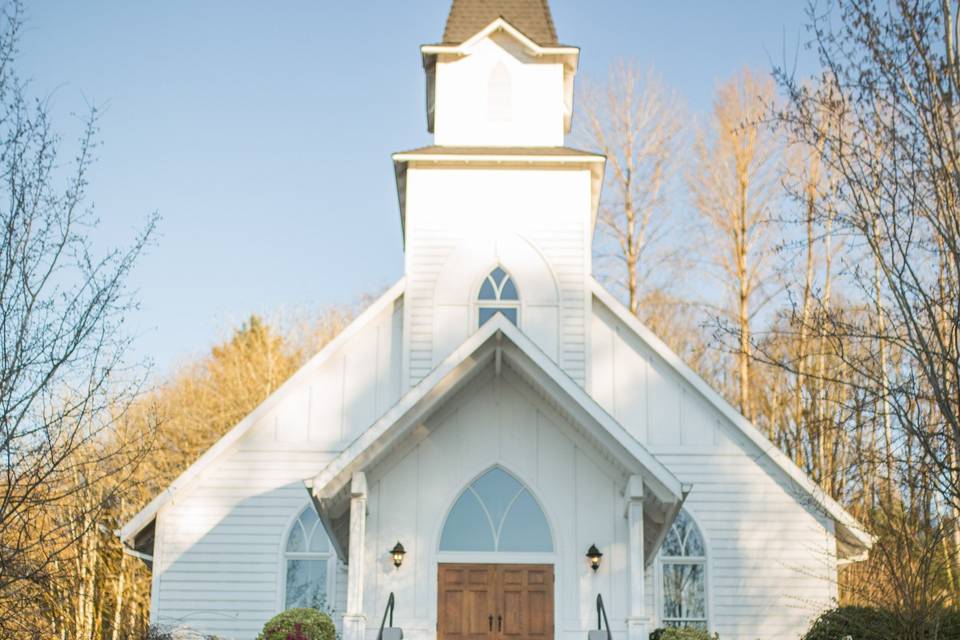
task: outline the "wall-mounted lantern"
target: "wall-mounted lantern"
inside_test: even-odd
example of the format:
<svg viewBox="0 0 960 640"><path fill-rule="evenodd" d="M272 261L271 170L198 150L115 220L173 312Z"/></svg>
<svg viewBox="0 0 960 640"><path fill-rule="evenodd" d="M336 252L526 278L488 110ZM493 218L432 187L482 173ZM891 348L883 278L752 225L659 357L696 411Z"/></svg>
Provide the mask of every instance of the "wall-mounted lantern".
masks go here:
<svg viewBox="0 0 960 640"><path fill-rule="evenodd" d="M394 547L390 551L391 556L392 554L393 563L396 568L400 567L403 561L406 551L402 544L398 541Z"/></svg>
<svg viewBox="0 0 960 640"><path fill-rule="evenodd" d="M592 569L595 573L599 568L603 554L596 546L595 544L591 544L586 554Z"/></svg>

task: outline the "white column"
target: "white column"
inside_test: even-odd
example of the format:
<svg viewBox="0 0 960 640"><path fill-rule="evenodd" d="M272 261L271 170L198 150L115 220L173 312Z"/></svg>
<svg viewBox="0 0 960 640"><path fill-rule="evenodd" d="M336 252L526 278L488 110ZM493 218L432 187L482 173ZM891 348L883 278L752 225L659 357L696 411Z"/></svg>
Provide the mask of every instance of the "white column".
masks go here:
<svg viewBox="0 0 960 640"><path fill-rule="evenodd" d="M629 616L627 622L628 640L647 640L649 619L645 611L645 568L643 518L643 497L644 489L641 475L630 476L626 490L629 545L629 567L630 585Z"/></svg>
<svg viewBox="0 0 960 640"><path fill-rule="evenodd" d="M348 555L348 575L346 612L343 618L344 640L364 640L366 627L366 618L363 608L363 581L365 571L363 554L365 541L365 527L367 500L367 485L364 473L358 472L352 475L350 510L350 531Z"/></svg>

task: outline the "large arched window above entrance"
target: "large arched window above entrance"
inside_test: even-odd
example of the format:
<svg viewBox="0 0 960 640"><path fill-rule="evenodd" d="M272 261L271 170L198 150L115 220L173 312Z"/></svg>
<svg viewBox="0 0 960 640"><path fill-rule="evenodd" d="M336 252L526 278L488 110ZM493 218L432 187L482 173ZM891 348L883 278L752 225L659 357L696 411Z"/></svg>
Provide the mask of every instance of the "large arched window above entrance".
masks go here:
<svg viewBox="0 0 960 640"><path fill-rule="evenodd" d="M482 326L498 313L503 314L512 324L518 325L519 319L519 295L515 284L512 278L503 268L498 266L488 274L481 285L478 295L478 326Z"/></svg>
<svg viewBox="0 0 960 640"><path fill-rule="evenodd" d="M284 555L284 608L314 608L324 610L329 609L328 595L335 558L329 539L312 505L308 505L299 515L288 533Z"/></svg>
<svg viewBox="0 0 960 640"><path fill-rule="evenodd" d="M462 493L454 504L444 524L439 547L439 551L476 552L549 552L553 550L552 536L544 513L528 489L511 475L499 467L494 467L479 477Z"/></svg>
<svg viewBox="0 0 960 640"><path fill-rule="evenodd" d="M703 538L698 527L686 512L680 511L664 542L660 552L662 616L663 627L689 627L707 629L708 624L706 588L706 551Z"/></svg>

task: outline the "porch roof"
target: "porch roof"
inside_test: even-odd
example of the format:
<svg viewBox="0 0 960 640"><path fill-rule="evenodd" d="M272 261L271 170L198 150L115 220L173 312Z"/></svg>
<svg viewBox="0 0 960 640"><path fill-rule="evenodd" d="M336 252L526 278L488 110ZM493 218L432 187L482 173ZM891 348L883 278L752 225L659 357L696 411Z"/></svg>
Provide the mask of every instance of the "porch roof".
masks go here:
<svg viewBox="0 0 960 640"><path fill-rule="evenodd" d="M653 558L691 487L683 484L637 440L521 331L500 314L483 326L314 477L305 483L333 542L343 559L349 546L349 509L351 480L354 473L364 471L376 465L410 437L416 437L429 417L488 366L494 366L496 373L504 366L508 366L565 414L591 444L610 458L612 462L629 473L641 477L645 488L644 501L645 556L648 561Z"/></svg>

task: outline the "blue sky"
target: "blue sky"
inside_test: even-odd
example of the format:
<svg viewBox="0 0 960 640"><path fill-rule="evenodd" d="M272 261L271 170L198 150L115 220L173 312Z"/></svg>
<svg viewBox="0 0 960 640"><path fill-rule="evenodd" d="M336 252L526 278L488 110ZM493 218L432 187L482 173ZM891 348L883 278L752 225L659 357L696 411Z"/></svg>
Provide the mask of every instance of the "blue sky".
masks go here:
<svg viewBox="0 0 960 640"><path fill-rule="evenodd" d="M141 306L128 323L136 336L134 357L152 359L159 374L204 351L252 312L272 316L355 302L362 294L380 291L401 276L403 263L399 218L390 153L431 143L425 127L423 79L418 45L440 40L450 0L305 1L169 0L162 2L48 0L26 3L28 23L22 38L20 68L36 95L50 100L58 128L69 138L77 133L77 118L91 103L103 108L99 161L91 175L90 196L102 221L94 239L103 246L126 243L153 210L162 217L156 241L131 278ZM639 0L552 0L551 7L561 42L582 47L580 74L600 78L611 62L621 57L654 66L667 84L680 94L694 118L709 111L715 87L745 65L762 71L794 57L806 38L803 0L752 0L643 2Z"/></svg>

